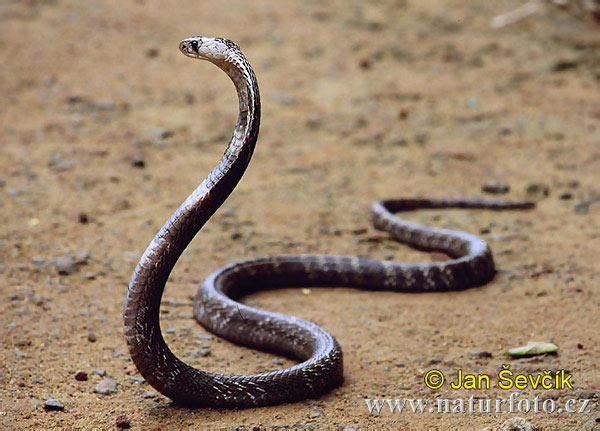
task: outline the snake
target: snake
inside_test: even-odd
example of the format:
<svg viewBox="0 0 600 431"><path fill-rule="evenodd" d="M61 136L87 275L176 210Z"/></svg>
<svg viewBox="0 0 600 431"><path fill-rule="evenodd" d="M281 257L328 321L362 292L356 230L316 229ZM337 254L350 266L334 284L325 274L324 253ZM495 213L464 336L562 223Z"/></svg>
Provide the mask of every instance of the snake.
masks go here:
<svg viewBox="0 0 600 431"><path fill-rule="evenodd" d="M288 287L352 287L371 290L410 292L459 290L483 285L491 281L496 272L492 254L487 242L475 235L460 231L431 227L401 219L396 213L421 209L464 208L503 210L534 208L535 203L526 201L484 200L476 198L417 198L384 200L374 203L371 209L372 220L375 228L386 232L394 239L421 250L442 252L449 256L447 260L424 263L407 263L369 259L352 256L308 255L260 257L236 262L214 271L201 285L194 299L193 311L195 319L210 332L236 344L284 356L297 361L296 365L284 369L245 375L221 374L196 369L182 361L169 349L162 335L159 319L161 300L168 278L178 259L190 242L233 191L245 172L255 148L259 131L261 105L258 85L254 71L236 43L223 38L197 36L182 40L178 48L186 56L211 62L227 74L235 86L239 102L239 113L232 137L219 163L177 209L155 236L141 257L131 277L126 294L123 317L125 338L131 358L143 378L158 391L178 404L193 407L220 408L247 408L287 403L320 396L343 382L343 356L341 348L334 336L317 324L294 316L253 308L239 301L242 297L258 290Z"/></svg>

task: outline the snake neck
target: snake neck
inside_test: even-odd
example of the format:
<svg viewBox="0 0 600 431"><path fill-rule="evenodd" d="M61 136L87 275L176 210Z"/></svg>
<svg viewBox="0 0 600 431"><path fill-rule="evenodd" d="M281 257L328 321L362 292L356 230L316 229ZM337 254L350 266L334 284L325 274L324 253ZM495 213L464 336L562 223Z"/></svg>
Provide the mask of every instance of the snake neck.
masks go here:
<svg viewBox="0 0 600 431"><path fill-rule="evenodd" d="M219 163L174 213L154 238L144 253L131 278L125 303L124 319L125 333L129 350L134 362L146 380L158 389L162 388L165 393L171 392L170 384L178 371L191 369L173 355L162 337L159 321L159 311L161 299L168 277L176 262L189 243L207 221L222 204L240 180L248 165L254 149L258 135L260 118L260 96L254 72L239 50L225 60L209 60L226 72L235 85L239 101L239 114L232 138Z"/></svg>

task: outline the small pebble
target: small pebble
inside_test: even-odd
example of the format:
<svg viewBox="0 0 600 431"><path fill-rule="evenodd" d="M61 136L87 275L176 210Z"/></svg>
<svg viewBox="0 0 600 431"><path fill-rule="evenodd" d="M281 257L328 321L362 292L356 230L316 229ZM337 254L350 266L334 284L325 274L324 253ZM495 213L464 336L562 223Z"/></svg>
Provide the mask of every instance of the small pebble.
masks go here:
<svg viewBox="0 0 600 431"><path fill-rule="evenodd" d="M482 186L481 188L483 192L493 194L505 194L509 192L510 191L510 187L509 185L505 183L495 182L485 182Z"/></svg>
<svg viewBox="0 0 600 431"><path fill-rule="evenodd" d="M13 351L16 356L20 357L24 357L25 355L20 349L16 348L15 347Z"/></svg>
<svg viewBox="0 0 600 431"><path fill-rule="evenodd" d="M118 415L116 419L116 424L117 428L124 429L129 429L131 426L131 421L124 415Z"/></svg>
<svg viewBox="0 0 600 431"><path fill-rule="evenodd" d="M526 190L526 194L530 197L535 197L540 198L549 196L550 192L550 188L548 185L541 183L532 183L527 186Z"/></svg>
<svg viewBox="0 0 600 431"><path fill-rule="evenodd" d="M470 357L477 358L492 358L492 354L490 352L483 350L472 350L468 352Z"/></svg>
<svg viewBox="0 0 600 431"><path fill-rule="evenodd" d="M310 418L315 419L313 418L317 418L323 415L322 414L321 412L314 412L310 414L309 417Z"/></svg>
<svg viewBox="0 0 600 431"><path fill-rule="evenodd" d="M42 267L45 265L45 261L43 258L37 257L32 259L32 264L37 267Z"/></svg>
<svg viewBox="0 0 600 431"><path fill-rule="evenodd" d="M70 256L66 256L58 257L55 261L55 265L59 275L69 275L73 273L76 269L77 265L76 261L74 257L69 255Z"/></svg>
<svg viewBox="0 0 600 431"><path fill-rule="evenodd" d="M64 410L64 406L63 403L56 399L52 398L48 398L45 402L44 406L45 410L50 411L60 411Z"/></svg>
<svg viewBox="0 0 600 431"><path fill-rule="evenodd" d="M146 382L146 381L143 377L139 376L135 376L131 378L131 380L133 383L142 384Z"/></svg>
<svg viewBox="0 0 600 431"><path fill-rule="evenodd" d="M147 391L146 393L145 391L143 395L142 393L142 398L147 399L154 398L156 397L156 393L152 391Z"/></svg>
<svg viewBox="0 0 600 431"><path fill-rule="evenodd" d="M367 58L366 58L359 61L359 67L366 70L371 68L372 66L372 65L371 61Z"/></svg>
<svg viewBox="0 0 600 431"><path fill-rule="evenodd" d="M93 342L92 343L97 341L97 338L95 334L91 332L89 332L87 338L89 342Z"/></svg>
<svg viewBox="0 0 600 431"><path fill-rule="evenodd" d="M204 348L201 350L192 350L187 354L191 357L195 358L202 357L206 357L211 355L211 352L209 348Z"/></svg>
<svg viewBox="0 0 600 431"><path fill-rule="evenodd" d="M106 376L106 370L96 369L92 371L92 374L98 375L98 376L102 377Z"/></svg>
<svg viewBox="0 0 600 431"><path fill-rule="evenodd" d="M366 360L364 360L361 362L363 366L370 366L371 364L371 362Z"/></svg>
<svg viewBox="0 0 600 431"><path fill-rule="evenodd" d="M87 381L88 379L88 375L86 372L80 371L75 375L75 379L78 381Z"/></svg>
<svg viewBox="0 0 600 431"><path fill-rule="evenodd" d="M91 256L89 252L86 250L79 250L76 254L75 259L75 263L78 265L87 265L89 260Z"/></svg>
<svg viewBox="0 0 600 431"><path fill-rule="evenodd" d="M117 388L118 382L112 379L105 379L98 383L94 390L94 392L105 395L114 394L117 390Z"/></svg>
<svg viewBox="0 0 600 431"><path fill-rule="evenodd" d="M44 383L44 379L42 377L38 376L37 376L33 378L32 382L36 384L42 384Z"/></svg>
<svg viewBox="0 0 600 431"><path fill-rule="evenodd" d="M570 192L564 192L559 195L559 199L564 200L569 200L573 198L573 194Z"/></svg>
<svg viewBox="0 0 600 431"><path fill-rule="evenodd" d="M574 212L577 214L587 214L589 211L590 207L594 202L594 200L590 199L586 200L578 201L574 206Z"/></svg>
<svg viewBox="0 0 600 431"><path fill-rule="evenodd" d="M81 212L78 216L79 223L83 224L87 224L89 222L89 218L88 214Z"/></svg>
<svg viewBox="0 0 600 431"><path fill-rule="evenodd" d="M552 67L552 71L555 72L563 72L569 70L574 69L580 64L576 61L572 60L564 60L564 59L556 62Z"/></svg>
<svg viewBox="0 0 600 431"><path fill-rule="evenodd" d="M139 168L144 168L146 165L144 159L139 155L134 155L132 159L132 166Z"/></svg>
<svg viewBox="0 0 600 431"><path fill-rule="evenodd" d="M504 422L501 426L501 431L534 431L534 427L530 423L524 419L519 417L512 417Z"/></svg>
<svg viewBox="0 0 600 431"><path fill-rule="evenodd" d="M174 327L170 327L166 329L165 332L168 333L174 333L176 332L176 328Z"/></svg>

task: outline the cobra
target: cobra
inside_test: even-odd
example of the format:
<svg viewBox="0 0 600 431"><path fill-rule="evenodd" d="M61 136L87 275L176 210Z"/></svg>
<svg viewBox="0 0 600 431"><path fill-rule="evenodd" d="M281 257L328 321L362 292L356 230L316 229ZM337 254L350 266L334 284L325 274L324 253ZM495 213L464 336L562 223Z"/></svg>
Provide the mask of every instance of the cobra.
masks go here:
<svg viewBox="0 0 600 431"><path fill-rule="evenodd" d="M207 372L191 367L175 356L164 341L159 324L160 301L168 278L179 257L194 237L235 188L249 163L258 137L261 106L258 85L252 68L236 44L226 39L206 37L192 37L182 41L178 47L186 56L211 62L224 71L234 83L239 101L239 115L231 140L218 164L173 214L147 247L131 277L124 306L124 329L131 358L141 374L155 389L180 404L221 408L249 407L279 404L317 396L341 383L343 376L343 359L341 347L331 334L316 324L296 317L254 308L237 302L242 296L262 288L313 286L348 286L372 290L409 291L439 291L464 289L485 284L493 278L495 271L492 254L487 244L479 237L464 232L430 227L403 220L394 213L423 208L527 209L534 207L531 202L486 201L474 199L399 199L376 202L371 209L374 226L400 241L420 249L441 251L452 257L448 261L417 264L328 255L277 256L242 261L230 264L213 272L200 287L194 301L194 317L209 331L234 343L286 356L299 361L296 365L283 369L251 375L232 375Z"/></svg>

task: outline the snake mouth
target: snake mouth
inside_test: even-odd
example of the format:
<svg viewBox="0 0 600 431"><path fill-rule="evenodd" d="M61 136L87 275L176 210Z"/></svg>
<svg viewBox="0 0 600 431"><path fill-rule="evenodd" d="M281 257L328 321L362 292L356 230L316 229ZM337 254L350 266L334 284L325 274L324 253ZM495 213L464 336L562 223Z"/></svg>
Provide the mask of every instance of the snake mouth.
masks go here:
<svg viewBox="0 0 600 431"><path fill-rule="evenodd" d="M199 44L198 40L194 39L185 39L181 41L179 45L179 49L184 55L192 57L197 57L198 55L197 49Z"/></svg>

